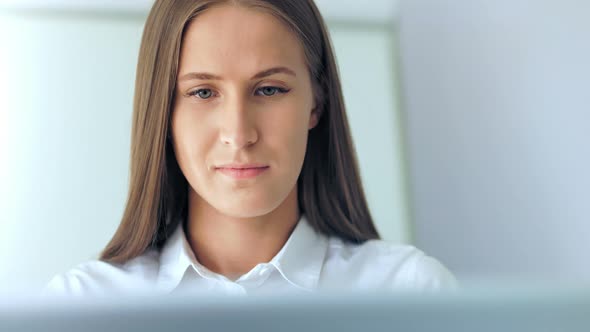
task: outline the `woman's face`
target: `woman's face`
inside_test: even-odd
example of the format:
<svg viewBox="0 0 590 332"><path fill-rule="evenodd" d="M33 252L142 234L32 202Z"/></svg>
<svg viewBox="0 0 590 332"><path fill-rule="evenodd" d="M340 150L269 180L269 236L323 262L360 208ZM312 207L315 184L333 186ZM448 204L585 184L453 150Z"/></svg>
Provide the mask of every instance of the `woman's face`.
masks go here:
<svg viewBox="0 0 590 332"><path fill-rule="evenodd" d="M172 118L172 140L178 164L201 205L212 207L224 215L244 218L260 216L272 212L288 197L295 197L296 183L301 170L305 154L309 129L313 128L317 123L310 77L306 66L303 49L297 37L280 21L270 14L236 6L225 5L211 8L200 15L187 27L182 43L177 85ZM247 167L251 165L265 167L240 171L231 168Z"/></svg>

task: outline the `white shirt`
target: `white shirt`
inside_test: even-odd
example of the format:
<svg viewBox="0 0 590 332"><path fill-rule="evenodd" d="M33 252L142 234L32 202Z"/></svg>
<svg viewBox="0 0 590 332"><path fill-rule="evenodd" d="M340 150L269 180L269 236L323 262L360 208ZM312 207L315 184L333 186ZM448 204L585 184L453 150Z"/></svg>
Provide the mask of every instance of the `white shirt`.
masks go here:
<svg viewBox="0 0 590 332"><path fill-rule="evenodd" d="M320 290L376 291L380 290L423 291L456 288L456 279L441 263L412 246L391 244L380 240L371 240L359 245L347 243L336 237L329 237L316 233L303 214L286 243L270 262L258 264L251 270L234 281L211 271L197 261L180 224L161 250L151 249L145 253L120 265L95 260L80 264L66 273L55 276L43 291L44 295L55 295L92 296L130 294L159 294L197 292L213 292L217 294L242 295L259 293L309 292Z"/></svg>

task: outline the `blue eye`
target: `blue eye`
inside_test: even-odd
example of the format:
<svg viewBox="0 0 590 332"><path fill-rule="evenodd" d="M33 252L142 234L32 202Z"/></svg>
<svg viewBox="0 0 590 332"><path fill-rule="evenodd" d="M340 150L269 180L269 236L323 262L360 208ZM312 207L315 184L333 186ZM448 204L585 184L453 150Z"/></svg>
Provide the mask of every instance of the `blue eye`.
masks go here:
<svg viewBox="0 0 590 332"><path fill-rule="evenodd" d="M211 90L212 89L199 89L191 92L189 92L189 96L197 96L201 99L209 99L213 94Z"/></svg>
<svg viewBox="0 0 590 332"><path fill-rule="evenodd" d="M269 97L274 95L277 93L284 94L290 91L290 90L285 89L277 87L269 86L265 86L267 87L262 87L257 90L258 91L262 91L263 95Z"/></svg>
<svg viewBox="0 0 590 332"><path fill-rule="evenodd" d="M288 93L291 89L285 89L277 87L270 86L266 86L260 88L256 90L256 95L261 96L271 97L277 94L284 94ZM201 99L205 100L210 98L215 95L211 89L198 89L188 93L189 96L195 96ZM257 93L261 92L262 94Z"/></svg>

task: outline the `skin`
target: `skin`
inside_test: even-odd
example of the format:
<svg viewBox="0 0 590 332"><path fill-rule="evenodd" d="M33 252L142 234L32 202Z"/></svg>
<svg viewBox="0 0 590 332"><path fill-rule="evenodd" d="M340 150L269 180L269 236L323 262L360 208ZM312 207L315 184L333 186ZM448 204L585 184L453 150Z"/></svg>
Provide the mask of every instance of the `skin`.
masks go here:
<svg viewBox="0 0 590 332"><path fill-rule="evenodd" d="M199 262L210 270L234 280L261 263L270 261L284 245L300 217L297 199L297 180L303 164L309 131L318 123L318 115L315 109L311 80L300 41L280 20L265 12L232 5L222 5L207 10L190 23L182 40L178 77L172 117L172 140L178 163L189 184L189 206L187 229L187 238ZM269 166L263 173L253 178L233 179L215 168L228 163L259 163ZM277 72L265 77L252 78L258 73L274 67L286 67L293 73ZM207 73L220 77L215 79L197 75L193 73Z"/></svg>

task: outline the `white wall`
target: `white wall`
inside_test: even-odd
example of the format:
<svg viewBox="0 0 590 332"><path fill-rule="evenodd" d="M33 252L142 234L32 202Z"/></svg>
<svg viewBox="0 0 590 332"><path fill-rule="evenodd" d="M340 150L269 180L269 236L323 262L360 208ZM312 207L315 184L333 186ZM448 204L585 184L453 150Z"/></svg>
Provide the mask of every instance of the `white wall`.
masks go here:
<svg viewBox="0 0 590 332"><path fill-rule="evenodd" d="M79 17L67 14L21 13L1 13L0 18L1 63L4 67L0 76L0 114L2 119L0 131L5 137L1 140L0 201L1 220L0 225L0 288L13 291L28 285L41 286L54 274L97 254L110 238L120 218L126 198L133 80L142 24L140 19L105 18L86 15Z"/></svg>
<svg viewBox="0 0 590 332"><path fill-rule="evenodd" d="M400 23L404 110L407 119L416 242L426 251L434 253L463 279L522 278L554 281L558 278L587 283L590 279L590 265L587 260L590 244L590 2L570 0L560 1L518 0L481 1L463 0L407 0L401 2Z"/></svg>
<svg viewBox="0 0 590 332"><path fill-rule="evenodd" d="M0 79L0 151L2 158L0 165L0 262L0 291L34 290L43 286L54 274L65 271L78 263L95 257L108 241L119 223L126 199L133 88L137 56L145 12L86 9L68 13L66 5L61 4L50 11L41 9L0 11L1 72ZM343 80L343 84L353 135L361 162L361 170L371 209L384 238L398 242L409 242L401 145L394 80L396 69L392 54L393 48L392 31L386 26L347 24L334 24L331 28ZM367 54L373 54L371 62L357 62Z"/></svg>

